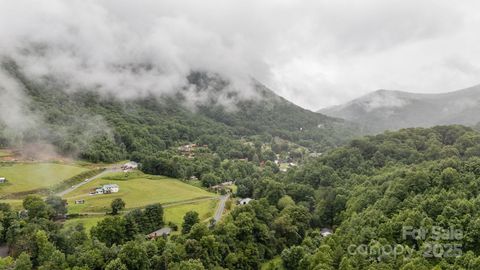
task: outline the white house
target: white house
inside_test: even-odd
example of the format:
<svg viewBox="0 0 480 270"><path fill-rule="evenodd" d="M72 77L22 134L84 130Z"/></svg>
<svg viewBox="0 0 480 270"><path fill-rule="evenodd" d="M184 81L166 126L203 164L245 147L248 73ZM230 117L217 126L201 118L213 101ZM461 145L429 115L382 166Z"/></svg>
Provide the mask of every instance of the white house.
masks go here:
<svg viewBox="0 0 480 270"><path fill-rule="evenodd" d="M0 177L0 184L5 183L6 182L6 178L4 177Z"/></svg>
<svg viewBox="0 0 480 270"><path fill-rule="evenodd" d="M245 205L249 203L249 202L253 200L254 199L248 198L243 198L245 199L241 199L239 202L240 205Z"/></svg>
<svg viewBox="0 0 480 270"><path fill-rule="evenodd" d="M117 193L119 190L119 186L116 184L106 184L108 185L104 185L102 188L104 191L104 193Z"/></svg>
<svg viewBox="0 0 480 270"><path fill-rule="evenodd" d="M106 194L115 193L119 192L119 186L116 184L109 184L105 185L101 186L103 187L96 188L94 192L90 194Z"/></svg>

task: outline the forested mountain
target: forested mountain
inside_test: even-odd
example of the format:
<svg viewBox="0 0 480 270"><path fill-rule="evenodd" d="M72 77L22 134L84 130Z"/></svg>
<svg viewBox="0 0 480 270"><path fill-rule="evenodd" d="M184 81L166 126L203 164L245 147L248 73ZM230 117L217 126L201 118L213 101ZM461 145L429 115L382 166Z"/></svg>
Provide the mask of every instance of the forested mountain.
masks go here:
<svg viewBox="0 0 480 270"><path fill-rule="evenodd" d="M268 142L276 136L310 148L316 151L322 151L342 143L355 132L353 127L342 120L305 110L276 95L258 82L255 87L256 94L255 98L238 98L239 93L228 89L228 82L216 75L198 72L192 73L188 79L197 96L201 96L203 101L192 104L187 89L181 89L170 95L140 97L126 100L119 99L112 95L101 95L90 89L66 93L61 82L46 79L41 82L27 78L12 60L3 63L3 68L20 84L29 102L29 108L42 124L41 128L36 127L23 134L23 138L9 138L7 132L3 132L3 144L13 143L17 140L36 141L44 141L54 144L62 153L69 154L73 153L92 161L111 161L128 158L137 157L143 153L151 153L165 150L171 147L190 142L205 144L218 151L221 157L242 156L240 146L235 141L241 138L254 136ZM218 99L220 96L227 97L227 101Z"/></svg>
<svg viewBox="0 0 480 270"><path fill-rule="evenodd" d="M235 207L220 223L209 226L195 218L195 213L188 213L184 219L184 230L176 236L146 240L142 235L164 223L162 206L150 205L144 210L134 210L123 216L108 217L96 225L88 235L82 226L64 228L51 220L59 210L55 197L43 201L40 197L28 196L23 203L28 215L20 216L6 204L0 204L0 240L10 246L12 258L0 259L0 265L8 269L14 265L42 269L258 269L264 264L265 269L399 269L403 270L458 269L480 269L479 235L480 205L479 199L480 189L480 133L463 126L440 126L428 129L420 128L402 130L354 140L346 146L335 149L284 174L275 173L270 169L256 167L245 177L237 181L239 196L249 196L255 199L248 204ZM334 233L330 235L321 234L321 228L330 228Z"/></svg>
<svg viewBox="0 0 480 270"><path fill-rule="evenodd" d="M342 105L335 106L319 110L319 112L330 116L342 118L363 125L368 131L375 132L380 132L388 129L393 130L410 127L430 127L436 125L461 124L464 125L474 125L480 122L480 84L466 89L447 93L437 94L421 94L398 91L380 90L376 91Z"/></svg>

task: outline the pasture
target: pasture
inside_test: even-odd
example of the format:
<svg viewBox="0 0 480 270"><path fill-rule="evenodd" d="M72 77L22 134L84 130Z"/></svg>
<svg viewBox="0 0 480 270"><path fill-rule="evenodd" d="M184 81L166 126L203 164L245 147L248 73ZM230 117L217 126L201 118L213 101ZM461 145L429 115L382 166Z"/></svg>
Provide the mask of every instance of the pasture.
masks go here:
<svg viewBox="0 0 480 270"><path fill-rule="evenodd" d="M149 204L158 203L166 205L170 204L189 203L196 200L216 197L216 194L211 193L173 178L158 176L139 175L140 178L118 178L118 174L111 174L86 184L66 195L65 198L69 204L68 209L70 214L81 213L105 213L109 211L111 201L116 198L122 198L126 204L126 209L141 208ZM120 189L118 193L91 195L90 194L95 188L106 184L118 184ZM75 200L84 200L85 204L75 204Z"/></svg>
<svg viewBox="0 0 480 270"><path fill-rule="evenodd" d="M164 208L164 217L167 222L172 222L178 225L180 229L183 220L184 215L189 211L196 211L199 215L200 221L208 221L212 217L218 203L218 200L207 200L178 205L173 206Z"/></svg>
<svg viewBox="0 0 480 270"><path fill-rule="evenodd" d="M212 199L214 200L206 200L184 204L171 206L167 206L164 209L164 215L165 223L172 222L178 225L180 231L183 222L183 218L185 214L189 211L195 211L199 213L199 217L201 221L207 221L211 218L219 200ZM106 217L103 215L91 215L93 216L81 217L67 220L65 223L65 227L74 226L80 223L82 223L87 231L87 232L101 220Z"/></svg>
<svg viewBox="0 0 480 270"><path fill-rule="evenodd" d="M0 184L0 196L9 195L17 193L25 193L30 191L34 192L34 191L51 187L65 180L88 170L89 169L78 166L52 163L0 163L0 177L4 177L7 179L7 183Z"/></svg>

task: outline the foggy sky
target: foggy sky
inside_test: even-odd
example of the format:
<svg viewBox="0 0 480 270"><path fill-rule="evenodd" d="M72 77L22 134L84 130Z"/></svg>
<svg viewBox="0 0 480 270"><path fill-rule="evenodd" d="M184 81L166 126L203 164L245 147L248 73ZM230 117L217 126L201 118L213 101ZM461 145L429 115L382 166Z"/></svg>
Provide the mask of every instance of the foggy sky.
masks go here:
<svg viewBox="0 0 480 270"><path fill-rule="evenodd" d="M277 93L299 105L312 110L341 103L378 89L404 90L414 92L444 92L468 87L480 83L480 1L418 0L313 0L309 1L287 0L244 0L240 1L218 0L192 1L176 0L48 0L42 1L0 0L0 54L14 57L29 75L41 78L46 75L59 76L70 88L91 87L126 98L153 92L164 93L185 85L185 77L192 69L218 73L227 78L248 97L252 95L247 83L251 77L261 81Z"/></svg>

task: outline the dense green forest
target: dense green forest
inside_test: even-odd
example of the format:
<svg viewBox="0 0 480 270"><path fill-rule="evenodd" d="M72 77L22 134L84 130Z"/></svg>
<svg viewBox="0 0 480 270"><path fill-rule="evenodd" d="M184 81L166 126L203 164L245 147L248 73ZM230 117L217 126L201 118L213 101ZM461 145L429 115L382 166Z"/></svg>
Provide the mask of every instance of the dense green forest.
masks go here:
<svg viewBox="0 0 480 270"><path fill-rule="evenodd" d="M12 61L4 61L3 67L22 87L29 102L29 109L42 125L12 137L0 124L0 146L17 145L24 143L41 141L51 143L63 154L76 155L83 159L94 162L108 162L126 159L135 159L141 162L148 156L165 156L164 151L186 143L205 144L222 159L229 158L249 158L249 151L238 140L270 142L275 136L307 147L313 151L323 151L344 143L356 133L356 129L352 124L303 109L279 97L261 85L257 83L258 100L237 98L238 92L227 92L231 97L229 108L217 98L219 92L228 91L228 83L217 76L204 73L194 73L187 79L197 92L209 97L202 103L187 106L185 91L181 89L173 95L139 97L135 99L122 100L110 95L101 95L93 90L64 91L68 86L51 78L31 81L24 76L21 69Z"/></svg>
<svg viewBox="0 0 480 270"><path fill-rule="evenodd" d="M248 205L238 206L219 223L213 226L198 221L194 212L185 216L183 229L180 235L152 240L145 240L145 233L163 225L162 206L155 205L120 216L112 216L99 223L87 234L82 227L64 228L52 220L64 211L54 197L45 201L30 195L23 203L27 214L14 212L6 205L0 206L1 240L10 246L13 258L2 259L1 264L3 268L29 269L33 266L39 269L259 269L263 262L268 269L480 269L479 237L480 151L480 133L462 126L441 126L427 129L407 129L354 140L344 147L339 147L284 173L277 173L266 167L252 165L252 171L237 181L238 196L255 198ZM322 236L322 228L331 228L334 234ZM413 235L416 229L425 232ZM436 231L442 231L440 238Z"/></svg>

